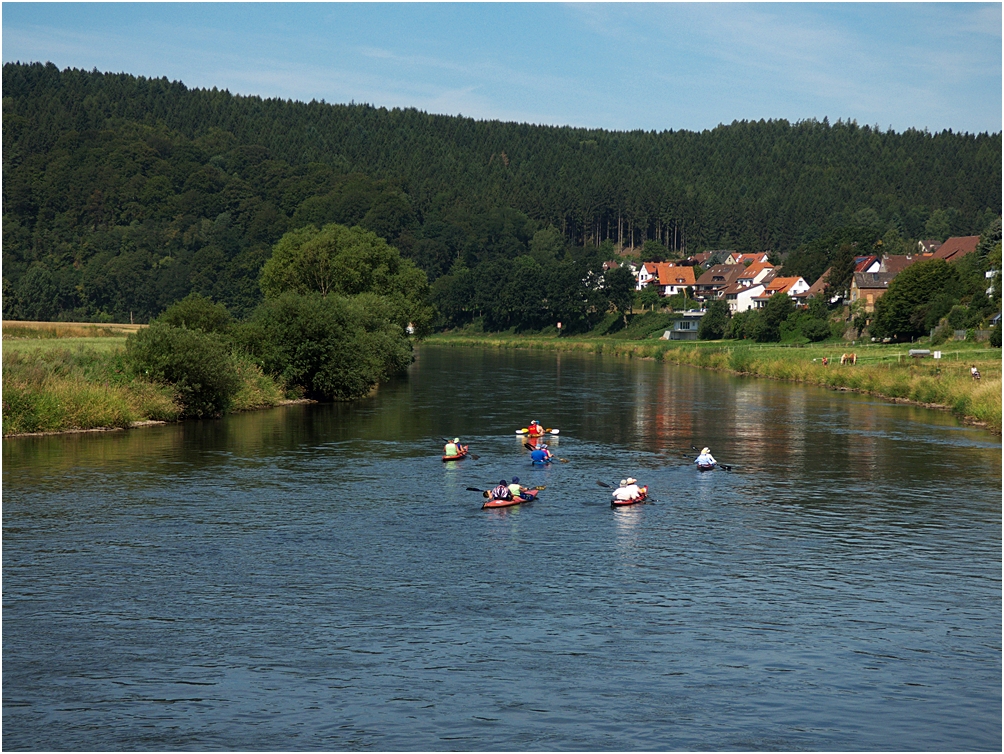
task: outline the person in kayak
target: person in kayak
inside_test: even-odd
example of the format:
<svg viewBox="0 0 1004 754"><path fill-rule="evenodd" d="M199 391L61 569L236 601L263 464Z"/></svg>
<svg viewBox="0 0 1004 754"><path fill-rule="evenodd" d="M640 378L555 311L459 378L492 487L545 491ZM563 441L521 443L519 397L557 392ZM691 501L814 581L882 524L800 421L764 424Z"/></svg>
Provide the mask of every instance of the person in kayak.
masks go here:
<svg viewBox="0 0 1004 754"><path fill-rule="evenodd" d="M514 476L512 482L508 485L513 498L518 497L522 499L529 499L530 496L524 494L528 488L519 485L519 477Z"/></svg>
<svg viewBox="0 0 1004 754"><path fill-rule="evenodd" d="M552 455L550 452L546 443L543 443L531 452L531 458L532 462L542 464L551 462Z"/></svg>
<svg viewBox="0 0 1004 754"><path fill-rule="evenodd" d="M531 436L539 436L544 433L544 429L537 420L533 420L529 425L528 430L528 434Z"/></svg>
<svg viewBox="0 0 1004 754"><path fill-rule="evenodd" d="M445 445L443 455L449 457L458 456L463 452L464 448L460 444L459 438L455 437L453 440Z"/></svg>
<svg viewBox="0 0 1004 754"><path fill-rule="evenodd" d="M694 463L700 466L717 466L718 463L713 456L712 456L708 447L704 447Z"/></svg>
<svg viewBox="0 0 1004 754"><path fill-rule="evenodd" d="M616 500L623 501L632 500L641 496L642 492L637 484L637 480L631 476L626 479L621 480L619 488L615 490L612 494Z"/></svg>
<svg viewBox="0 0 1004 754"><path fill-rule="evenodd" d="M513 500L513 494L507 482L504 479L500 481L499 485L489 492L490 499L501 500Z"/></svg>

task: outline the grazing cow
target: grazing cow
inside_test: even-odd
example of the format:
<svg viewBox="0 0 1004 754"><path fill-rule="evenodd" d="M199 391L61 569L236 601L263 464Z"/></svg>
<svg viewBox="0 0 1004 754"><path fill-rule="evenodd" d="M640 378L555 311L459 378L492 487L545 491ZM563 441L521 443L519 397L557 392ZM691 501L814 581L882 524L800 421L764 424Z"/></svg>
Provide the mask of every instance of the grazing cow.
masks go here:
<svg viewBox="0 0 1004 754"><path fill-rule="evenodd" d="M848 354L842 354L840 361L841 365L848 364L852 365L856 364L856 354L852 353Z"/></svg>

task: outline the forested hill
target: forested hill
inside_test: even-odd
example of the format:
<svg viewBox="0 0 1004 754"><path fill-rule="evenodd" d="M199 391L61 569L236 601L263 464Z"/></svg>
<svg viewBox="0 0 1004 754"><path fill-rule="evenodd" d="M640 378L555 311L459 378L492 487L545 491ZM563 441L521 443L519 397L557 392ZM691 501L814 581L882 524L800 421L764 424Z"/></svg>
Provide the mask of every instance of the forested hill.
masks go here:
<svg viewBox="0 0 1004 754"><path fill-rule="evenodd" d="M725 248L786 253L839 227L864 221L881 235L893 228L903 239L924 237L934 217L942 235L978 233L1001 212L1001 134L894 133L842 122L738 122L708 131L616 132L483 121L404 110L241 97L217 90L192 90L175 81L59 69L50 64L8 64L3 67L4 316L149 317L193 289L215 297L242 312L257 301L257 274L271 247L286 230L312 222L360 223L395 243L436 279L458 258L472 268L482 261L526 254L534 233L552 224L570 245L595 247L605 240L635 245L654 238L673 251Z"/></svg>

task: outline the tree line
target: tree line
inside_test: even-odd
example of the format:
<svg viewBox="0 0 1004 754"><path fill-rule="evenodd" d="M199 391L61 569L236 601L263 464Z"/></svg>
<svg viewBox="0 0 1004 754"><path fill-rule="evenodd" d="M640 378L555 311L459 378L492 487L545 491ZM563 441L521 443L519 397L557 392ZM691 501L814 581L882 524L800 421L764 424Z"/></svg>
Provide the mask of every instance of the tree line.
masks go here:
<svg viewBox="0 0 1004 754"><path fill-rule="evenodd" d="M813 280L848 249L905 248L919 238L978 233L1001 213L1001 135L911 131L897 133L848 122L741 121L706 131L618 132L483 121L398 109L244 97L158 79L13 63L3 66L3 306L5 318L147 321L193 291L222 302L238 316L248 316L263 299L258 276L286 232L333 223L372 230L427 274L446 323L464 322L474 310L494 328L565 320L587 322L597 307L599 265L621 247L657 244L670 257L715 248L771 252L786 259L786 271ZM489 307L491 287L500 299L506 286L522 293L514 303Z"/></svg>

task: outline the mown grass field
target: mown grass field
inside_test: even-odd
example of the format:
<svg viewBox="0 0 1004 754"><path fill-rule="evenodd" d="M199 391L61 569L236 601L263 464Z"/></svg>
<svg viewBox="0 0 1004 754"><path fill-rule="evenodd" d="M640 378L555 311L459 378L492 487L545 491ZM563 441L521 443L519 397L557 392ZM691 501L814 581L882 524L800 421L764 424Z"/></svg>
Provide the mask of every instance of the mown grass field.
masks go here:
<svg viewBox="0 0 1004 754"><path fill-rule="evenodd" d="M649 338L641 340L609 336L499 335L466 333L433 335L427 343L463 347L522 348L600 353L631 358L647 358L671 363L732 372L736 374L799 382L864 393L946 409L965 421L1001 432L1001 350L987 347L986 343L952 342L933 347L925 345L830 342L801 346L781 344L757 344L744 341L665 341ZM941 350L942 358L911 358L910 349ZM840 365L840 357L844 354L856 353L856 365ZM974 363L981 374L981 380L973 381L969 370ZM825 367L822 361L824 357L830 361Z"/></svg>

